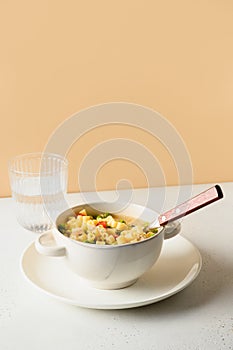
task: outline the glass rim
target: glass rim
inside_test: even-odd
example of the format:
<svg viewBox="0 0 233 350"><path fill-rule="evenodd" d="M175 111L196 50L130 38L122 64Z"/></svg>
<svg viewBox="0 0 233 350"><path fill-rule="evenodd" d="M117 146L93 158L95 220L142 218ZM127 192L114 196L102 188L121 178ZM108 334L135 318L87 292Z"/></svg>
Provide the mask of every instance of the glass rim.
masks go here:
<svg viewBox="0 0 233 350"><path fill-rule="evenodd" d="M64 168L68 166L68 161L66 157L59 154L46 152L33 152L29 153L26 153L15 156L9 159L8 164L8 168L9 172L16 174L35 175L40 175L41 173L41 171L40 170L35 172L33 171L28 171L18 170L14 169L14 162L16 162L18 160L22 159L22 160L27 157L35 158L39 158L43 159L43 154L45 157L51 157L56 158L62 161L63 162L62 167ZM43 172L43 175L55 173L57 173L60 171L59 169L55 171L47 171Z"/></svg>

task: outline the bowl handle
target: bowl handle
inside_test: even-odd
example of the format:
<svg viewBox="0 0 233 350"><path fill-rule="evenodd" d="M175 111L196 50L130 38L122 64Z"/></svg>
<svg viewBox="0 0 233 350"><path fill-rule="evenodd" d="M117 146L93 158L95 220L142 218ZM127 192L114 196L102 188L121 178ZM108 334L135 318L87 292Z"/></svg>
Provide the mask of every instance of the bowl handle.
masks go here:
<svg viewBox="0 0 233 350"><path fill-rule="evenodd" d="M52 233L53 232L49 231L42 234L38 237L36 238L35 243L35 247L38 253L42 254L43 255L57 257L65 256L66 254L66 248L62 246L57 246Z"/></svg>
<svg viewBox="0 0 233 350"><path fill-rule="evenodd" d="M174 221L169 223L164 226L164 239L169 239L175 236L179 233L181 229L181 225L180 222L176 221Z"/></svg>

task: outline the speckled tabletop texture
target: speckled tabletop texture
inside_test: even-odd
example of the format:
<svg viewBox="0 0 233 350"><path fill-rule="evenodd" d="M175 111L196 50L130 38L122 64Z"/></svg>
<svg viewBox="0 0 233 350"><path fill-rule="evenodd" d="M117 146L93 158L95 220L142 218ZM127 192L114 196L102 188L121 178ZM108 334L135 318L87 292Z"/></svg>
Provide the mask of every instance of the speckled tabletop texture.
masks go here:
<svg viewBox="0 0 233 350"><path fill-rule="evenodd" d="M145 306L136 308L119 310L98 310L78 307L61 302L43 293L28 282L24 277L20 269L20 257L27 246L34 241L37 235L20 227L15 218L12 198L0 198L1 221L0 234L0 350L7 350L65 350L98 350L109 349L156 350L218 350L233 349L233 183L221 183L224 194L223 199L184 218L181 222L182 226L181 235L191 241L201 253L203 264L198 277L186 288L173 296L162 301ZM170 209L175 202L179 191L179 187L167 187L165 209ZM134 190L133 199L135 203L143 204L146 194L146 189ZM192 195L197 194L212 186L212 183L192 186ZM71 205L83 202L78 194L68 194L68 200ZM162 188L154 188L150 190L155 199L160 197ZM114 198L115 192L101 193L106 200ZM129 196L127 191L122 191L122 198Z"/></svg>

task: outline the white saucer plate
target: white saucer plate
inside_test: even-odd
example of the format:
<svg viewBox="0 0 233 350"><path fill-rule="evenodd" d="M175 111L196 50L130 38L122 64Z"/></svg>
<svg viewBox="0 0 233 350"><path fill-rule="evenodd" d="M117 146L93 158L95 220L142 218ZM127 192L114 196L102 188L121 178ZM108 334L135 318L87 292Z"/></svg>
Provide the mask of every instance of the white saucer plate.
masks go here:
<svg viewBox="0 0 233 350"><path fill-rule="evenodd" d="M152 268L139 279L136 283L129 287L123 289L113 290L101 290L89 287L73 272L67 266L63 257L49 257L41 255L35 250L34 243L30 244L24 252L21 258L21 269L27 280L41 291L54 298L67 303L82 307L97 309L123 309L137 307L154 303L169 297L179 292L189 285L197 276L200 271L202 262L201 256L197 248L189 241L181 236L177 236L164 242L161 254L158 260Z"/></svg>

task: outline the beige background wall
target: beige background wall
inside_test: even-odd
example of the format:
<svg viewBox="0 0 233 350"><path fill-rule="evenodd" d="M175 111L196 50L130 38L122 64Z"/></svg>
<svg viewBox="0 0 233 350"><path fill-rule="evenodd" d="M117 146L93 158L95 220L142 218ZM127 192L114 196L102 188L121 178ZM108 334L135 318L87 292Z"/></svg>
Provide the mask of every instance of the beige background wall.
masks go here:
<svg viewBox="0 0 233 350"><path fill-rule="evenodd" d="M98 1L13 0L0 3L0 110L1 126L0 151L0 196L6 196L10 194L7 171L7 160L17 154L42 150L54 129L64 120L81 109L100 103L114 101L126 101L140 104L155 109L171 122L181 135L191 155L194 173L194 183L229 181L233 180L232 142L233 120L233 2L229 0L196 1L184 0L169 1L163 0L144 1L140 0ZM72 149L69 156L71 161L69 191L77 190L77 166L91 146L96 142L122 134L139 140L152 150L160 160L164 170L167 184L177 184L176 169L163 148L152 138L142 132L135 135L134 130L119 127L109 127L104 131L96 130L83 138ZM134 187L142 187L146 186L145 177L135 165L125 161L115 161L102 168L97 176L97 189L114 188L117 180L123 177L129 179Z"/></svg>

